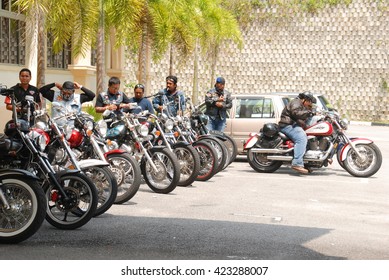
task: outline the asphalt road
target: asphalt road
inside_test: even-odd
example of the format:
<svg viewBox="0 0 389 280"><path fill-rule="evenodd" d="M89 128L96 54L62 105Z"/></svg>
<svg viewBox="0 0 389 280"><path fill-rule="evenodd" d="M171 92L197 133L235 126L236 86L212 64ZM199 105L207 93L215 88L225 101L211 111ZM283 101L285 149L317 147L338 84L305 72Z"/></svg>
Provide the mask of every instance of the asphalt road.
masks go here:
<svg viewBox="0 0 389 280"><path fill-rule="evenodd" d="M196 182L191 187L179 187L169 195L155 194L145 184L129 203L114 206L105 214L92 220L82 228L72 231L58 230L45 222L39 231L28 240L16 245L0 245L0 260L70 260L74 259L99 260L243 260L389 260L389 174L389 127L351 126L349 136L361 136L373 139L380 148L383 155L383 166L372 178L353 178L335 162L330 167L317 170L311 175L299 175L286 166L271 174L261 174L254 171L244 159L239 159L208 182Z"/></svg>

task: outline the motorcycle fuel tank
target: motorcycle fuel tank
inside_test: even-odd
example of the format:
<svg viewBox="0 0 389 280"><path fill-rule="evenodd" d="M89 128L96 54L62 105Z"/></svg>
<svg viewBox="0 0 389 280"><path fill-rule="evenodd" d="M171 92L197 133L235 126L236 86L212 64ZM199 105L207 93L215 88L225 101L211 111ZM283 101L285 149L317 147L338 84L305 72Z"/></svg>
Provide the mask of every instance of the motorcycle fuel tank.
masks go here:
<svg viewBox="0 0 389 280"><path fill-rule="evenodd" d="M321 122L312 126L305 130L306 134L308 135L325 136L329 136L333 133L333 129L332 125L328 122Z"/></svg>

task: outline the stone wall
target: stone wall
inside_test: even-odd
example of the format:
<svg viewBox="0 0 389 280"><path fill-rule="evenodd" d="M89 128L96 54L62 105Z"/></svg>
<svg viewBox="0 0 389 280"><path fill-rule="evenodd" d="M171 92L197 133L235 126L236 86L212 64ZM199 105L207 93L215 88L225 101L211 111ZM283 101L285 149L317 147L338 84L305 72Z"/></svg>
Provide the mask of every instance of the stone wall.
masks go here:
<svg viewBox="0 0 389 280"><path fill-rule="evenodd" d="M389 121L389 3L378 0L353 0L352 4L329 7L320 11L315 15L307 14L280 21L265 21L252 23L244 33L244 47L240 51L234 44L226 43L221 49L215 75L226 77L226 88L235 94L279 92L299 92L308 90L326 94L335 107L353 120L374 121ZM187 95L191 95L193 87L193 58L189 57L184 62L177 60L175 75L179 77L179 87L185 91ZM150 92L152 93L165 86L164 78L168 75L168 56L161 61L152 65L150 78L151 84ZM213 85L213 80L217 77L211 77L211 66L208 58L204 58L200 60L199 79L199 90L201 95ZM133 76L128 80L136 80Z"/></svg>

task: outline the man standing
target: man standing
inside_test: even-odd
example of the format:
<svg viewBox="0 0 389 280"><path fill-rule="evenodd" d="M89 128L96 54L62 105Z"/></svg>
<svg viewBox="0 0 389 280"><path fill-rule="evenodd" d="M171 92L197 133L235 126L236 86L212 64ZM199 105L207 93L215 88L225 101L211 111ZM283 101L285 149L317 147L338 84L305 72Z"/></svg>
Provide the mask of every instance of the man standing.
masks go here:
<svg viewBox="0 0 389 280"><path fill-rule="evenodd" d="M208 130L215 130L223 132L225 128L226 121L227 115L227 110L232 107L232 102L231 93L224 89L225 85L225 79L222 77L218 77L216 80L215 86L206 93L205 98L206 109L205 114L209 116L209 122L207 125Z"/></svg>
<svg viewBox="0 0 389 280"><path fill-rule="evenodd" d="M18 117L27 120L27 110L25 100L25 96L32 96L35 102L41 107L41 99L39 91L37 87L30 85L31 77L31 71L26 68L22 68L19 73L19 81L21 82L10 88L14 90L15 100L17 104L17 108L16 109ZM12 110L11 98L6 97L5 102L7 110ZM33 116L32 113L29 121L32 122L33 120ZM31 108L31 114L34 110L34 107Z"/></svg>
<svg viewBox="0 0 389 280"><path fill-rule="evenodd" d="M178 80L176 76L167 76L166 79L166 88L160 91L157 96L153 100L153 105L154 109L158 112L162 112L163 108L163 105L167 105L167 108L172 115L175 116L179 115L182 116L185 109L185 96L184 92L177 90L177 82Z"/></svg>
<svg viewBox="0 0 389 280"><path fill-rule="evenodd" d="M146 110L153 114L154 114L154 109L151 103L148 99L143 97L145 88L143 84L136 84L134 88L134 97L130 98L130 103L137 103L137 108L131 110L131 112L135 113L139 113Z"/></svg>
<svg viewBox="0 0 389 280"><path fill-rule="evenodd" d="M97 113L103 113L106 109L114 111L124 108L131 109L130 100L124 92L120 91L120 79L117 77L110 77L108 84L108 88L106 92L100 93L96 100L95 109Z"/></svg>

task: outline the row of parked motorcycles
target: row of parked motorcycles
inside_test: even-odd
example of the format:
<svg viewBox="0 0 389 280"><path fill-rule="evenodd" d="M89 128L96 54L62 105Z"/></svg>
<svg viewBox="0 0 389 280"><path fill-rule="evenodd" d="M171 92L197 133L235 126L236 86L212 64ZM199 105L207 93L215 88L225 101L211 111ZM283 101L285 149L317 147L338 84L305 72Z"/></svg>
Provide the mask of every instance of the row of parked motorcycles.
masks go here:
<svg viewBox="0 0 389 280"><path fill-rule="evenodd" d="M229 136L216 132L209 132L206 127L208 117L202 113L187 99L187 104L191 112L190 116L173 116L168 109L170 105L166 99L163 112L157 115L140 109L138 114L106 110L103 114L103 119L96 122L92 116L84 112L76 112L53 101L51 109L59 112L54 119L27 96L23 106L27 119L18 119L17 108L13 90L0 85L1 95L10 97L13 107L12 120L8 121L4 130L0 135L0 243L18 243L30 237L38 230L45 219L56 228L70 230L82 227L94 217L105 213L112 205L125 203L135 196L143 181L155 192L165 194L172 192L178 186L189 186L196 180L206 181L228 166L237 157L237 146Z"/></svg>

